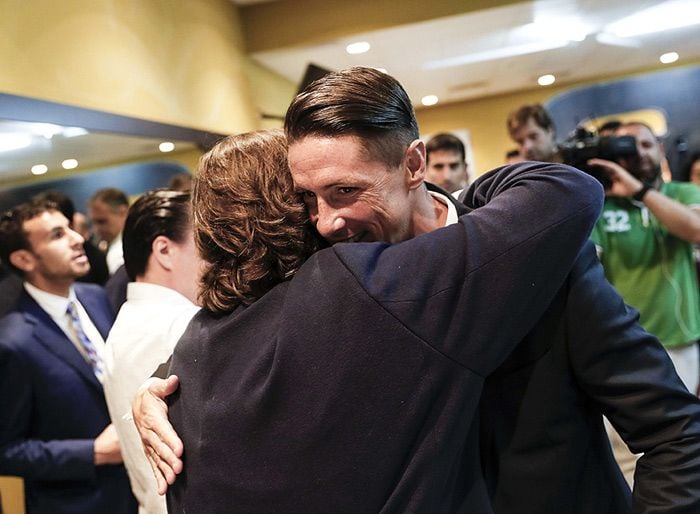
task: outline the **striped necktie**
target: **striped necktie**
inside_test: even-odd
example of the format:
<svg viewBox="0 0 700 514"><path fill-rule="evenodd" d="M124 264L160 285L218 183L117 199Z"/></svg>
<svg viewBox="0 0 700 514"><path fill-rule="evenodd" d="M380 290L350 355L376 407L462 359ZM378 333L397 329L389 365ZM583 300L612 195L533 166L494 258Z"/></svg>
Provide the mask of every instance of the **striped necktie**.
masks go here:
<svg viewBox="0 0 700 514"><path fill-rule="evenodd" d="M68 303L67 312L73 330L80 344L84 349L88 357L88 359L98 380L102 381L104 371L103 362L94 345L87 336L84 331L80 321L75 303L72 301Z"/></svg>

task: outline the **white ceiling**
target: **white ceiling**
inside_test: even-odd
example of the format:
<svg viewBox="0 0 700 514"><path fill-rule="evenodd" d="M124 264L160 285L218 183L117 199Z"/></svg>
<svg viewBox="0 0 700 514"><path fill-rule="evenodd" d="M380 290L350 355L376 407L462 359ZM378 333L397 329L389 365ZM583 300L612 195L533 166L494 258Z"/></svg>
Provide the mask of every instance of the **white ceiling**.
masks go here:
<svg viewBox="0 0 700 514"><path fill-rule="evenodd" d="M63 171L61 164L66 159L78 159L78 167L74 171L131 160L150 158L167 158L167 154L159 152L159 144L164 140L110 133L90 132L75 127L71 128L51 124L6 120L0 120L0 182L32 178L31 167L41 163L49 169L41 178L49 178L58 171ZM3 145L18 137L26 138L27 145L22 148L3 150ZM192 142L172 141L175 146L174 151L181 151L197 147Z"/></svg>
<svg viewBox="0 0 700 514"><path fill-rule="evenodd" d="M309 62L334 71L356 65L384 68L401 82L417 106L424 95L438 95L441 104L537 87L537 78L544 74L554 74L558 84L617 74L661 65L658 57L665 52L676 51L680 56L679 63L697 61L700 57L700 0L538 0L359 34L308 46L280 48L253 53L252 58L298 84ZM676 17L695 25L633 37L613 38L611 25L630 15L661 4L667 4ZM495 51L512 50L516 48L552 48L519 56L484 59ZM360 55L347 55L344 46L357 40L371 43L371 51ZM661 16L657 13L652 15L656 28L661 24Z"/></svg>

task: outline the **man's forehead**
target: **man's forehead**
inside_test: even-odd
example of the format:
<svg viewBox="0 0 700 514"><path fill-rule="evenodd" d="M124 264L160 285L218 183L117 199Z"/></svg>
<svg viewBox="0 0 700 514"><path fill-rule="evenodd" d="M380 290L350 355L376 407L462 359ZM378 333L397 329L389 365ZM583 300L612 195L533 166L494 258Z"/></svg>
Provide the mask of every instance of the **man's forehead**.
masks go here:
<svg viewBox="0 0 700 514"><path fill-rule="evenodd" d="M648 139L658 141L655 135L649 128L644 125L631 124L631 125L624 126L617 130L616 135L628 135L636 137L638 139Z"/></svg>
<svg viewBox="0 0 700 514"><path fill-rule="evenodd" d="M68 221L63 214L57 211L43 211L43 212L32 218L25 220L22 227L24 232L29 236L41 237L58 228L64 228L68 226Z"/></svg>

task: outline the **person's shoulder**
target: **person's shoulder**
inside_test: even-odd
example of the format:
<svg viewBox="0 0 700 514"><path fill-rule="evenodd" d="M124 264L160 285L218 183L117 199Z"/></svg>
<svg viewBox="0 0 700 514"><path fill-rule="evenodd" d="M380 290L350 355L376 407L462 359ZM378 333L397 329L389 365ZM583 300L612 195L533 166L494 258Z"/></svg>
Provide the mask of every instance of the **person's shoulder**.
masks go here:
<svg viewBox="0 0 700 514"><path fill-rule="evenodd" d="M693 183L689 182L671 181L662 185L661 192L667 196L678 200L682 202L696 204L700 203L700 187Z"/></svg>
<svg viewBox="0 0 700 514"><path fill-rule="evenodd" d="M105 296L104 288L96 284L90 283L77 282L73 285L77 293L82 293L93 294L101 296Z"/></svg>
<svg viewBox="0 0 700 514"><path fill-rule="evenodd" d="M15 348L25 344L30 337L34 326L28 322L25 312L19 309L12 311L0 318L0 346L7 348Z"/></svg>

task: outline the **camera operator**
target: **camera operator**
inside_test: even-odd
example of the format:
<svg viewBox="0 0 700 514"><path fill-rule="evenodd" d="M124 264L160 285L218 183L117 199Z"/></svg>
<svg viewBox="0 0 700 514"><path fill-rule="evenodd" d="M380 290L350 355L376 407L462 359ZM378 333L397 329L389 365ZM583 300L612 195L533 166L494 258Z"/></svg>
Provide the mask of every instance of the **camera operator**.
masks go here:
<svg viewBox="0 0 700 514"><path fill-rule="evenodd" d="M604 209L591 237L596 242L607 277L619 291L627 303L639 310L641 324L664 344L680 377L691 392L697 392L699 372L698 347L694 344L700 337L700 297L693 254L693 244L700 242L700 189L691 184L679 182L662 182L660 173L664 154L663 145L657 139L648 125L640 122L629 122L621 125L616 131L615 136L631 135L635 137L638 155L619 159L615 162L601 159L590 159L587 164L603 169L610 180Z"/></svg>

